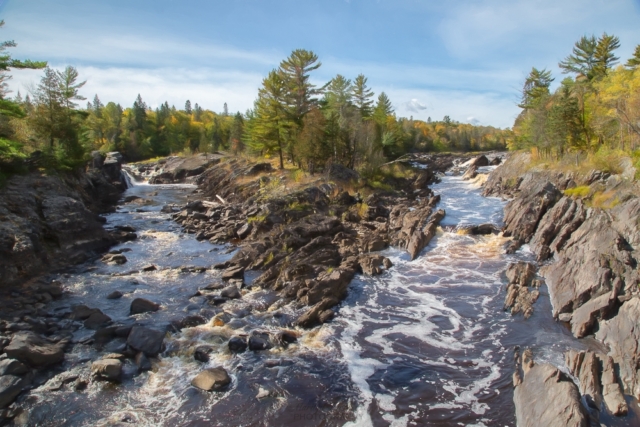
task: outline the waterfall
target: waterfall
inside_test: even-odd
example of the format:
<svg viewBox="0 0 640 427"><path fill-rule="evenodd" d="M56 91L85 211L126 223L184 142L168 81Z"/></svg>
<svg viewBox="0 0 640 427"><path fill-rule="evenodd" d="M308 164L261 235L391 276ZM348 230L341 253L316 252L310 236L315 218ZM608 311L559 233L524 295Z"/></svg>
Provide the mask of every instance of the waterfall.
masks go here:
<svg viewBox="0 0 640 427"><path fill-rule="evenodd" d="M127 188L131 188L135 186L136 184L135 178L125 169L122 169L121 172L122 179L125 183Z"/></svg>

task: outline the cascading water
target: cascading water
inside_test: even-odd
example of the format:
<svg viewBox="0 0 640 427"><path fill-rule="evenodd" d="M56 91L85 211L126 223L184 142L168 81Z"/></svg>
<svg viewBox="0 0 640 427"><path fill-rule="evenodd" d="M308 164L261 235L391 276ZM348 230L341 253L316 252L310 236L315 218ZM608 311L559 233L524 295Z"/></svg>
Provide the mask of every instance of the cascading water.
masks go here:
<svg viewBox="0 0 640 427"><path fill-rule="evenodd" d="M132 176L128 170L122 168L121 173L122 179L123 179L127 187L127 188L131 188L137 185L136 179Z"/></svg>
<svg viewBox="0 0 640 427"><path fill-rule="evenodd" d="M209 306L195 292L215 279L220 272L197 270L230 259L234 249L197 241L193 235L184 234L169 216L171 203L185 203L195 185L132 185L125 195L133 200L108 217L108 226L130 225L136 228L140 239L117 246L129 260L124 266L108 266L98 262L81 266L59 277L70 295L51 304L51 310L67 310L76 303L101 309L115 321L126 324L135 322L158 328L166 327L172 318L196 314L210 319L209 323L166 336L167 349L153 364L153 371L135 375L136 367L128 360L121 385L93 381L85 392L68 388L52 389L48 383L32 391L24 402L29 418L17 418L16 424L51 426L163 425L170 426L413 426L515 426L512 398L513 349L516 345L532 347L537 360L562 365L563 350L587 345L573 339L569 331L552 319L545 287L529 320L503 312L504 291L501 273L512 260L531 258L526 249L514 255L502 255L505 239L498 235L474 236L455 233L456 226L491 222L500 226L504 201L481 197L477 186L448 175L433 189L440 194L447 215L437 236L418 258L410 262L406 253L392 248L384 253L395 263L393 269L375 278L357 276L350 286L348 298L341 304L335 321L310 331L299 330L299 343L260 352L230 353L226 344L229 336L261 329L274 333L288 327L295 314L292 308L276 303L277 297L264 290L255 290L224 306L230 317L219 323L213 318L221 309ZM80 327L74 337L75 347L66 357L62 375L85 372L90 361L124 348L123 338L99 347L88 345L93 332ZM205 393L190 386L191 379L203 368L223 365L232 375L232 385L223 393ZM138 296L162 303L161 311L129 317L129 303ZM193 352L198 345L209 345L212 350L208 363L195 362ZM105 299L115 289L125 294L120 300ZM156 265L157 271L143 272L144 265Z"/></svg>

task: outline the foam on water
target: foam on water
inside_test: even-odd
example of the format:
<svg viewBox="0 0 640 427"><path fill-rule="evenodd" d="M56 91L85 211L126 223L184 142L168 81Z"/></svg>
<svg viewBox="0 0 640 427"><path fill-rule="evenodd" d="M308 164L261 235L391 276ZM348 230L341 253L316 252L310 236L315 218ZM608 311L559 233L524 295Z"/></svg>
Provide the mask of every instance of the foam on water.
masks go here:
<svg viewBox="0 0 640 427"><path fill-rule="evenodd" d="M337 323L343 327L339 341L344 361L349 367L352 379L361 391L361 405L358 409L356 421L345 425L373 425L373 417L379 417L393 425L405 426L415 422L423 422L427 413L447 413L453 410L462 410L478 418L490 412L490 405L481 400L488 394L500 394L492 385L503 376L500 365L506 356L504 348L499 345L500 337L505 334L505 316L495 316L495 301L502 283L497 272L507 264L499 249L506 239L499 236L466 236L440 230L422 255L411 262L403 251L392 249L384 253L394 262L394 269L378 278L357 278L352 284L350 295L341 308ZM481 198L475 186L455 177L445 177L436 190L443 193L443 204L447 212L444 225L475 224L490 222L500 224L503 201ZM435 393L432 401L417 400L416 404L408 405L402 400L416 401L410 390L417 384L441 390ZM423 374L429 366L443 371L442 375ZM417 376L412 378L401 371L414 371Z"/></svg>

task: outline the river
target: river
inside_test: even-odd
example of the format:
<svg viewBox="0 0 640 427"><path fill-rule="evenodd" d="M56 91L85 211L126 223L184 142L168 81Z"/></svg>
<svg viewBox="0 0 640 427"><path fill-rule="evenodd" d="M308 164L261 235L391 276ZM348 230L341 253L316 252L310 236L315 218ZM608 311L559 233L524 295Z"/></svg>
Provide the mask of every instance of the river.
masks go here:
<svg viewBox="0 0 640 427"><path fill-rule="evenodd" d="M221 274L209 267L232 257L235 248L196 241L193 235L183 233L162 206L187 202L195 186L136 184L124 194L140 198L120 206L117 212L107 215L107 227L130 225L138 231L139 239L117 246L129 260L124 266L107 266L98 260L77 267L57 277L63 284L68 296L52 303L51 310L68 310L77 303L99 308L119 323L165 328L173 318L195 313L212 320L206 324L166 335L166 350L153 364L153 371L137 374L136 366L128 360L121 385L92 381L87 390L78 392L68 387L53 391L48 383L31 391L22 404L30 415L16 418L16 424L47 426L112 426L116 425L165 426L515 426L512 379L514 346L532 347L536 361L563 366L563 351L596 345L588 340L576 341L567 328L552 319L548 294L543 285L533 316L526 320L503 311L505 279L501 275L510 262L533 259L526 247L514 255L504 255L503 246L508 240L498 235L474 236L457 233L458 225L489 223L501 225L504 200L480 197L479 185L463 181L460 177L446 176L432 189L443 197L440 206L447 212L436 237L414 262L402 250L390 249L383 252L395 266L377 278L356 275L334 321L310 331L299 330L299 343L262 352L229 353L225 342L234 334L260 329L274 333L287 327L296 314L293 308L276 303L271 293L256 289L239 300L225 304L226 317L220 317L221 308L209 306L196 292ZM67 355L60 375L86 372L92 360L123 349L124 339L116 339L99 349L89 341L93 331L78 328L72 351ZM232 385L223 393L205 393L190 386L191 379L205 367L224 366L232 377ZM130 301L139 296L162 304L159 312L129 316ZM204 364L193 359L194 347L204 344L215 347L210 361ZM105 297L116 289L125 295L118 300ZM157 271L139 272L149 263L157 267ZM607 425L626 425L613 420L601 419ZM209 269L199 273L197 266Z"/></svg>

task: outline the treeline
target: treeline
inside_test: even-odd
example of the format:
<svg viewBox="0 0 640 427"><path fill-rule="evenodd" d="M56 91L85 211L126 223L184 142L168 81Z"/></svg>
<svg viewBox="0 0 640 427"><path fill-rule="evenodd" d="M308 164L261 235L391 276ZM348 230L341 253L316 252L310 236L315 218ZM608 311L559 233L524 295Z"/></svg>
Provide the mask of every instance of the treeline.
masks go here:
<svg viewBox="0 0 640 427"><path fill-rule="evenodd" d="M92 150L120 151L129 162L165 155L229 150L236 154L244 153L277 157L282 168L286 161L313 173L324 169L328 163L337 163L366 172L376 170L382 163L408 152L421 151L474 151L505 148L511 137L511 131L454 122L447 117L440 121L423 121L397 117L390 100L384 92L375 96L363 74L351 80L339 75L320 88L311 83L311 73L321 66L315 53L297 49L264 79L253 108L244 114L228 112L226 103L222 112L213 112L189 101L180 109L165 103L152 110L139 95L131 107L125 108L113 102L103 103L97 95L84 106L79 105L87 100L79 93L84 84L74 66L57 71L40 62L14 60L5 52L6 48L15 46L15 42L5 42L0 48L0 164L5 169L15 160L23 160L31 153L37 153L41 163L46 162L56 167L72 168L82 164ZM12 98L7 97L6 82L11 67L44 68L44 74L39 84L24 97L19 93Z"/></svg>
<svg viewBox="0 0 640 427"><path fill-rule="evenodd" d="M297 49L264 79L253 108L246 114L245 129L242 141L248 149L262 154L278 156L281 168L285 159L311 172L321 169L329 162L339 163L351 168L374 169L389 159L414 151L446 150L451 151L485 150L505 147L510 132L488 127L479 127L452 122L447 116L442 122L428 122L396 117L390 99L383 91L376 97L367 84L367 78L362 74L351 80L339 74L320 88L311 84L310 73L322 66L314 52Z"/></svg>
<svg viewBox="0 0 640 427"><path fill-rule="evenodd" d="M583 152L592 153L601 150L621 150L630 153L640 146L640 44L635 48L634 55L623 65L618 65L620 58L614 55L620 44L619 38L605 33L598 38L594 36L585 36L575 43L572 53L559 63L562 72L570 75L561 81L560 86L552 93L549 88L554 80L549 70L533 68L524 84L520 106L522 111L514 123L514 137L509 146L515 149L534 149L546 157L560 157L569 152Z"/></svg>

